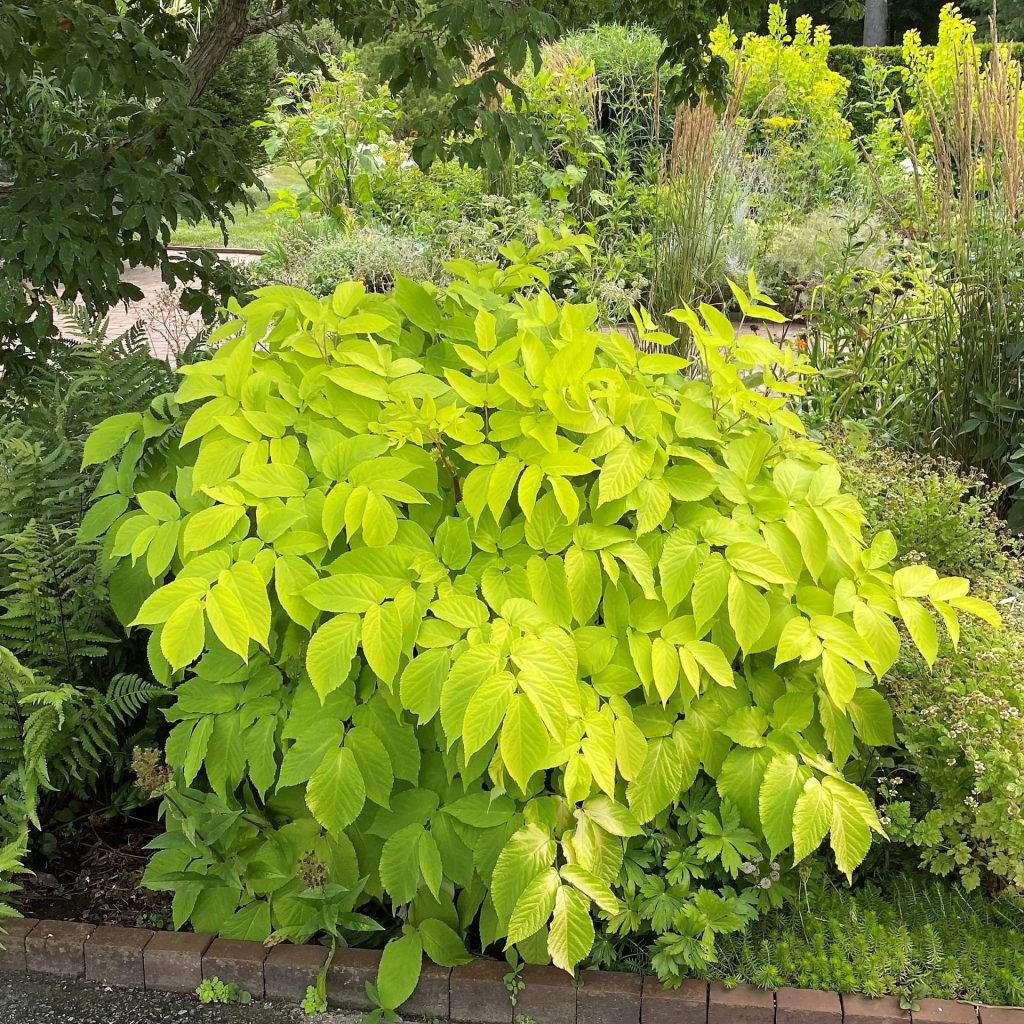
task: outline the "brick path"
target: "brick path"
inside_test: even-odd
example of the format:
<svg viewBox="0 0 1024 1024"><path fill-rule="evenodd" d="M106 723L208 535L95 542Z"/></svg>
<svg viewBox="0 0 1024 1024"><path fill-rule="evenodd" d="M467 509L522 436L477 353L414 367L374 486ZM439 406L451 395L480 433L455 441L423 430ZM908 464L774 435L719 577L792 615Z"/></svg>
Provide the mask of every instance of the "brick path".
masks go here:
<svg viewBox="0 0 1024 1024"><path fill-rule="evenodd" d="M135 284L143 293L143 298L137 302L117 305L108 312L106 338L112 339L121 335L137 324L144 324L150 348L154 356L172 361L202 327L201 317L183 311L178 304L176 293L172 293L163 282L158 269L142 267L126 267L121 280ZM255 254L241 253L226 253L224 257L232 262L243 264L258 258ZM65 318L59 316L58 320L66 337L82 337Z"/></svg>
<svg viewBox="0 0 1024 1024"><path fill-rule="evenodd" d="M202 326L202 318L182 311L174 295L163 282L158 269L139 267L126 267L121 279L136 285L143 293L143 299L137 302L118 305L109 311L106 337L111 339L123 334L136 324L145 324L150 349L154 356L172 360L183 349ZM747 330L767 336L775 342L798 335L803 329L803 323L776 324L764 322L747 324ZM259 258L255 253L225 252L225 258L241 265ZM81 337L66 319L58 317L64 334L70 338ZM631 324L623 324L616 328L632 338L634 332Z"/></svg>

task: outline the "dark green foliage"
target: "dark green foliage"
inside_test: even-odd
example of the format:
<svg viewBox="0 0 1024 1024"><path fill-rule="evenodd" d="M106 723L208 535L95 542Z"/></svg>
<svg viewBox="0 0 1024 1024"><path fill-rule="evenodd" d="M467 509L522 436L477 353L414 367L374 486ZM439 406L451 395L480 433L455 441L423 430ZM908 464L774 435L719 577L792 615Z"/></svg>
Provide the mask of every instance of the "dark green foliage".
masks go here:
<svg viewBox="0 0 1024 1024"><path fill-rule="evenodd" d="M649 967L668 986L678 985L681 979L707 969L716 959L718 943L726 936L744 929L751 921L794 898L798 879L788 855L775 860L757 847L753 833L743 824L739 810L728 797L724 799L702 778L681 799L678 811L628 842L619 875L623 907L601 930L591 958L593 966L643 970Z"/></svg>
<svg viewBox="0 0 1024 1024"><path fill-rule="evenodd" d="M143 711L162 690L137 673L145 670L144 654L115 626L107 595L107 573L98 541L81 541L77 533L96 481L96 474L79 472L83 442L96 420L151 399L171 385L173 375L165 364L150 357L142 339L134 333L108 346L68 344L58 346L49 365L16 366L8 372L0 405L0 919L11 912L1 899L13 890L27 846L29 823L40 824L41 801L104 791L108 802L138 802L132 791L111 788L124 766L128 737L137 732Z"/></svg>
<svg viewBox="0 0 1024 1024"><path fill-rule="evenodd" d="M852 125L855 139L865 139L871 132L880 117L884 116L884 111L876 102L877 96L866 71L865 60L870 57L886 70L884 83L887 88L898 90L903 107L909 109L911 100L903 82L903 70L905 65L901 46L877 47L866 47L840 44L832 46L829 52L828 63L830 68L845 77L850 83L843 112Z"/></svg>
<svg viewBox="0 0 1024 1024"><path fill-rule="evenodd" d="M746 933L722 937L719 944L719 960L706 975L732 983L744 981L766 988L790 986L899 997L908 1008L924 997L953 998L995 1004L1019 1005L1024 999L1024 912L1016 902L988 900L952 885L895 874L851 891L813 882L798 900L756 922Z"/></svg>
<svg viewBox="0 0 1024 1024"><path fill-rule="evenodd" d="M852 429L847 432L833 431L827 440L843 467L844 477L864 507L872 533L890 529L903 559L930 564L943 574L964 576L978 582L987 579L1011 580L1019 571L1014 558L1018 548L995 511L1002 491L991 487L978 471L965 471L951 461L900 450L871 439L865 434Z"/></svg>
<svg viewBox="0 0 1024 1024"><path fill-rule="evenodd" d="M277 53L277 64L281 70L293 73L309 73L322 70L326 67L325 58L332 56L337 58L351 49L337 29L327 19L320 19L308 23L286 25L274 32L273 36Z"/></svg>
<svg viewBox="0 0 1024 1024"><path fill-rule="evenodd" d="M961 6L965 12L977 20L979 29L979 35L987 39L990 35L989 20L996 6L998 37L1003 41L1016 40L1024 40L1024 4L1019 0L1005 0L995 6L987 0L962 0Z"/></svg>
<svg viewBox="0 0 1024 1024"><path fill-rule="evenodd" d="M120 281L124 262L160 267L167 284L211 279L212 258L171 261L164 248L177 221L221 220L229 203L249 203L246 188L257 183L250 169L241 163L215 117L191 103L188 80L179 58L185 46L184 27L150 0L138 0L130 6L138 21L114 11L113 3L77 3L70 19L66 3L46 0L31 5L7 4L0 7L0 162L13 189L0 188L0 322L7 347L0 346L0 364L42 349L53 332L52 310L46 298L62 290L79 295L90 310L104 312L119 301L141 297L136 286ZM214 299L201 289L192 289L193 306Z"/></svg>
<svg viewBox="0 0 1024 1024"><path fill-rule="evenodd" d="M101 801L116 809L138 804L138 793L118 785L127 765L132 737L155 728L144 712L163 689L144 678L149 674L144 649L126 637L110 609L108 590L109 567L98 539L78 535L100 474L80 469L84 440L99 419L144 405L173 386L174 374L167 364L150 356L145 340L137 331L104 345L97 342L105 330L79 318L78 329L92 335L91 343L61 342L55 346L49 364L20 364L7 373L0 403L0 806L0 898L25 846L27 823L39 824L46 806L73 796L101 795Z"/></svg>
<svg viewBox="0 0 1024 1024"><path fill-rule="evenodd" d="M259 167L266 161L261 132L251 125L262 116L273 93L278 68L276 44L269 36L259 36L248 40L228 57L213 80L203 100L203 105L218 117L220 127L233 136L233 149L241 161L252 167Z"/></svg>
<svg viewBox="0 0 1024 1024"><path fill-rule="evenodd" d="M798 0L787 7L791 23L801 15L810 14L816 22L830 24L835 42L843 44L859 44L863 38L864 0ZM899 41L908 29L917 29L926 43L934 43L938 28L938 13L942 4L933 0L888 0L888 29L890 41ZM987 0L976 0L983 17L991 11L991 3L986 7Z"/></svg>
<svg viewBox="0 0 1024 1024"><path fill-rule="evenodd" d="M448 100L442 91L425 87L417 88L410 86L398 96L401 112L396 134L405 138L411 134L442 135L446 129L452 127L448 110ZM386 81L386 69L389 63L394 61L402 48L411 42L412 30L407 30L384 39L370 42L357 50L358 66L372 85ZM449 67L448 72L452 73L455 69Z"/></svg>

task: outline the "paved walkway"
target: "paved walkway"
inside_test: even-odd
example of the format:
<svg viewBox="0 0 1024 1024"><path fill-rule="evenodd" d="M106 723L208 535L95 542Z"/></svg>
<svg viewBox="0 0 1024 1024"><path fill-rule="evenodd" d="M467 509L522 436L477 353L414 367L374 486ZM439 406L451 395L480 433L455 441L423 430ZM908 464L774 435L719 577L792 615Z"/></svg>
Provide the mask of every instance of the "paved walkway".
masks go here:
<svg viewBox="0 0 1024 1024"><path fill-rule="evenodd" d="M172 293L163 282L158 269L139 267L126 267L121 280L135 284L143 293L143 298L137 302L116 305L107 315L107 339L114 339L138 324L144 326L153 356L172 360L202 327L201 317L184 312L178 304L176 292ZM231 252L224 254L226 259L241 264L253 261L257 256L252 254ZM64 334L70 338L81 337L66 318L58 318Z"/></svg>
<svg viewBox="0 0 1024 1024"><path fill-rule="evenodd" d="M0 973L0 1024L360 1024L361 1014L334 1012L310 1018L298 1008L265 1004L213 1006L201 1004L196 997L107 989L78 982L36 975L27 978Z"/></svg>
<svg viewBox="0 0 1024 1024"><path fill-rule="evenodd" d="M172 360L185 347L202 326L202 318L182 311L175 296L163 282L157 269L133 267L126 267L121 279L136 285L143 293L143 300L128 304L120 304L108 312L106 337L111 339L123 334L136 324L144 325L153 356ZM745 328L757 334L766 335L775 342L790 339L802 333L804 329L802 322L779 324L763 322L750 322ZM229 251L222 254L230 261L241 264L254 261L258 256L251 253ZM65 335L72 338L80 336L66 318L58 318ZM621 324L616 328L633 338L634 334L632 324ZM663 351L660 347L651 346L653 351Z"/></svg>

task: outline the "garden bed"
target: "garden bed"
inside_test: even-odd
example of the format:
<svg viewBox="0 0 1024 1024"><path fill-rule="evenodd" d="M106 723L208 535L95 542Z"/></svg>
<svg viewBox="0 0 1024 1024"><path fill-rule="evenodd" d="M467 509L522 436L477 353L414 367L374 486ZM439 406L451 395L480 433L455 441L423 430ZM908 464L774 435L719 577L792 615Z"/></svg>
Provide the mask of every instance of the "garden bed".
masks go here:
<svg viewBox="0 0 1024 1024"><path fill-rule="evenodd" d="M32 874L26 875L12 902L27 917L42 919L74 920L100 925L167 927L170 922L170 894L142 888L140 883L149 855L143 847L162 831L154 824L113 822L95 825L87 821L70 841L61 841L57 852L35 866Z"/></svg>
<svg viewBox="0 0 1024 1024"><path fill-rule="evenodd" d="M912 1016L931 1024L1024 1024L979 1004L1024 1005L1024 643L1022 550L1006 526L1024 529L1022 382L1014 327L1024 319L1019 222L1024 178L970 176L1015 150L1019 124L982 141L956 173L902 151L939 152L959 113L1016 104L1020 73L966 62L972 29L947 8L942 48L921 61L902 125L880 94L864 162L844 114L848 83L827 67L828 35L774 10L768 37L715 31L710 50L734 66L730 106L662 107L655 36L602 28L545 46L542 67L520 77L540 146L485 171L442 161L418 170L395 102L347 49L328 73L286 80L267 120L268 155L291 166L291 186L235 224L230 244L268 250L227 283L234 322L180 349L181 383L132 336L111 347L58 346L14 378L0 404L0 913L29 866L3 967L219 999L239 996L478 1024L895 1024ZM627 45L649 52L647 84L614 100L623 69L607 58ZM167 831L105 825L139 805ZM944 66L968 75L926 119ZM174 241L199 247L222 235L212 227Z"/></svg>

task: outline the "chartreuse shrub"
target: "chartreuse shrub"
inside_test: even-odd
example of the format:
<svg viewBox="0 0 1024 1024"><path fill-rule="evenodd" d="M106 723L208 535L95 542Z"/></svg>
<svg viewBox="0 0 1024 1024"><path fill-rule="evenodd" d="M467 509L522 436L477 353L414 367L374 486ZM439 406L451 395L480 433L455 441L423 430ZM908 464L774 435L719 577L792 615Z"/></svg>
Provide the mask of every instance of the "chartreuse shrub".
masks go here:
<svg viewBox="0 0 1024 1024"><path fill-rule="evenodd" d="M797 18L794 34L789 33L786 7L772 3L769 10L768 34L749 33L739 40L724 18L711 36L711 49L738 71L742 89L739 99L744 115L758 119L752 126L755 141L771 131L790 130L819 142L847 140L851 129L841 112L850 82L829 66L831 35L828 25L813 26L810 15Z"/></svg>
<svg viewBox="0 0 1024 1024"><path fill-rule="evenodd" d="M769 5L768 34L748 33L740 40L724 18L710 36L710 51L727 61L732 71L737 104L746 133L746 144L765 159L772 176L774 191L784 196L787 203L807 213L853 193L859 171L857 151L851 140L851 126L843 114L849 82L829 66L831 35L827 25L813 26L810 16L797 17L793 34L789 33L786 9L778 3Z"/></svg>
<svg viewBox="0 0 1024 1024"><path fill-rule="evenodd" d="M98 491L127 622L150 629L153 668L175 691L166 759L174 775L151 782L166 793L167 833L146 874L149 884L174 890L174 923L228 936L342 939L394 919L375 994L383 1009L397 1008L416 984L422 952L445 965L497 944L569 970L589 958L598 922L621 914L625 845L666 822L698 787L706 796L693 814L693 847L680 852L676 905L657 925L701 949L714 935L722 897L699 881L711 864L738 890L755 885L744 864L759 851L787 863L809 856L827 836L840 871L851 874L882 829L870 800L842 774L855 746L893 743L891 713L876 684L900 652L900 623L929 660L938 648L936 616L956 633L958 611L994 618L992 608L922 565L891 571L892 536L862 542L862 513L829 454L807 438L784 396L799 391L793 351L734 330L714 308L679 311L705 364L700 379L685 379L680 357L642 354L620 334L596 331L593 307L554 303L538 260L576 242L546 238L537 247L506 246L507 266L452 263L446 291L400 279L391 295L372 295L348 281L323 300L285 286L262 289L217 332L215 357L184 372L173 426L147 412L107 420L91 438L85 462L109 460ZM640 322L646 341L668 344L671 338ZM772 312L737 291L751 314Z"/></svg>

